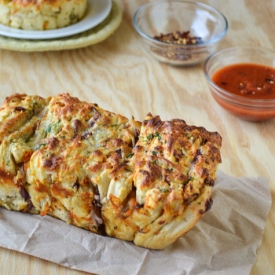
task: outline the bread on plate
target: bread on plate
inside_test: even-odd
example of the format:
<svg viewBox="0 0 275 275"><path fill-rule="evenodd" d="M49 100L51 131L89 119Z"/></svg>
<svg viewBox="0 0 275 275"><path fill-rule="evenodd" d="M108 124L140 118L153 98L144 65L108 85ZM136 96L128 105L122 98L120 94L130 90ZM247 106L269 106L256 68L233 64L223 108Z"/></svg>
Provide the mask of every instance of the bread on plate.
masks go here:
<svg viewBox="0 0 275 275"><path fill-rule="evenodd" d="M56 29L71 25L77 22L82 19L85 14L87 7L87 0L0 0L0 23L8 26L14 28L26 30L45 30Z"/></svg>

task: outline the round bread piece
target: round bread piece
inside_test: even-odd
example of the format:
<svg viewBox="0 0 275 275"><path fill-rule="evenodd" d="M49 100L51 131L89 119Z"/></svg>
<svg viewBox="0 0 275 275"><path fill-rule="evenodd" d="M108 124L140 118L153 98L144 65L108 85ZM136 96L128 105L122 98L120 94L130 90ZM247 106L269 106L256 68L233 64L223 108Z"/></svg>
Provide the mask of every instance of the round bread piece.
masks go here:
<svg viewBox="0 0 275 275"><path fill-rule="evenodd" d="M14 28L28 30L45 30L56 29L71 25L77 22L82 19L85 13L87 6L87 0L0 0L0 23Z"/></svg>

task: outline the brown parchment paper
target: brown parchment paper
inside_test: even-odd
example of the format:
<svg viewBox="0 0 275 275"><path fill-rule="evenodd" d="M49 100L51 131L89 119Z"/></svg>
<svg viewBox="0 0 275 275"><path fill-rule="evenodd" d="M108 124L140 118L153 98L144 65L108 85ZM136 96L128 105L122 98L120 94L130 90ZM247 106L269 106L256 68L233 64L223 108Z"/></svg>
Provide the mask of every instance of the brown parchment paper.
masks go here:
<svg viewBox="0 0 275 275"><path fill-rule="evenodd" d="M211 210L199 221L195 227L173 244L161 251L154 251L134 246L132 243L94 234L67 224L61 221L47 216L43 217L10 211L0 208L0 246L48 260L70 268L103 275L112 275L116 274L123 275L156 274L183 275L212 274L227 275L238 274L249 274L256 257L257 249L261 242L266 220L271 204L271 199L269 185L267 179L262 177L254 178L247 177L239 178L230 177L219 171L217 177L217 181L213 190L213 197L214 203Z"/></svg>

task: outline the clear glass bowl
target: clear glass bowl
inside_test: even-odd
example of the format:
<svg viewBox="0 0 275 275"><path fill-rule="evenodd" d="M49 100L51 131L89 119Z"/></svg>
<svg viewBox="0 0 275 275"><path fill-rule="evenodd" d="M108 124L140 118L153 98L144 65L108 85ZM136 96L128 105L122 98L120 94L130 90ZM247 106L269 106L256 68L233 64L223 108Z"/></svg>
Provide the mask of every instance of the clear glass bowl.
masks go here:
<svg viewBox="0 0 275 275"><path fill-rule="evenodd" d="M255 121L263 121L275 117L275 99L256 99L235 95L223 89L214 83L212 80L213 75L219 70L226 66L237 64L257 64L267 66L275 69L275 52L267 49L254 47L234 47L224 49L209 56L204 65L204 73L207 80L212 95L216 102L229 112L234 115L244 120Z"/></svg>
<svg viewBox="0 0 275 275"><path fill-rule="evenodd" d="M225 35L228 29L228 22L223 14L211 6L196 2L182 1L159 1L145 4L138 9L134 15L133 20L134 27L141 39L144 48L155 58L160 61L175 65L191 65L201 63L211 54L216 51L218 44ZM177 31L183 32L190 31L190 36L201 38L201 43L192 45L174 44L159 41L154 37L164 34L172 33Z"/></svg>

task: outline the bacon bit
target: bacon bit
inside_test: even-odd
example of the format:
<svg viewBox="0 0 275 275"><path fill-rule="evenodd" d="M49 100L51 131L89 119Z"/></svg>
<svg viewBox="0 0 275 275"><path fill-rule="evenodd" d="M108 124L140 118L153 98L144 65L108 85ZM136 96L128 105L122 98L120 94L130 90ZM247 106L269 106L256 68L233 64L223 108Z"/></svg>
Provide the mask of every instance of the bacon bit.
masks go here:
<svg viewBox="0 0 275 275"><path fill-rule="evenodd" d="M80 120L76 119L74 121L73 119L72 126L74 133L76 133L80 131L82 127L82 122Z"/></svg>
<svg viewBox="0 0 275 275"><path fill-rule="evenodd" d="M209 172L207 168L200 168L202 169L198 169L198 173L201 177L205 177L209 176Z"/></svg>
<svg viewBox="0 0 275 275"><path fill-rule="evenodd" d="M197 193L193 193L195 194L191 194L188 198L184 200L185 204L187 204L188 205L196 199L198 198L199 194ZM194 187L190 188L193 189L193 188Z"/></svg>
<svg viewBox="0 0 275 275"><path fill-rule="evenodd" d="M134 135L135 145L137 143L138 139L139 139L140 131L139 129L134 129Z"/></svg>
<svg viewBox="0 0 275 275"><path fill-rule="evenodd" d="M100 195L99 194L95 194L94 197L94 199L92 203L93 205L98 207L102 207L100 200Z"/></svg>
<svg viewBox="0 0 275 275"><path fill-rule="evenodd" d="M205 206L206 207L205 212L206 212L211 209L213 202L212 198L210 198L210 199L206 201Z"/></svg>
<svg viewBox="0 0 275 275"><path fill-rule="evenodd" d="M103 225L103 219L100 217L94 212L91 213L95 215L92 215L92 216L94 219L97 225L98 226Z"/></svg>
<svg viewBox="0 0 275 275"><path fill-rule="evenodd" d="M88 132L86 133L81 136L81 140L87 139L88 137L93 135L93 133L92 132Z"/></svg>
<svg viewBox="0 0 275 275"><path fill-rule="evenodd" d="M20 193L23 198L25 201L26 203L28 201L30 197L28 192L26 190L21 184L20 186Z"/></svg>
<svg viewBox="0 0 275 275"><path fill-rule="evenodd" d="M136 204L134 208L134 209L138 209L137 210L144 207L144 204L140 204L136 202Z"/></svg>
<svg viewBox="0 0 275 275"><path fill-rule="evenodd" d="M63 158L61 157L52 157L54 158L49 158L44 160L43 165L45 167L49 169L49 170L53 170L62 162Z"/></svg>
<svg viewBox="0 0 275 275"><path fill-rule="evenodd" d="M58 142L59 142L57 138L53 137L51 138L49 138L49 144L48 142L49 148L50 150L54 149L58 144Z"/></svg>
<svg viewBox="0 0 275 275"><path fill-rule="evenodd" d="M93 106L91 107L92 111L93 111L99 115L100 116L101 116L100 112ZM93 105L97 106L99 105L95 104Z"/></svg>
<svg viewBox="0 0 275 275"><path fill-rule="evenodd" d="M89 127L93 127L96 121L101 117L100 113L97 112L99 111L97 111L92 118L88 121L88 125ZM95 107L94 109L96 110Z"/></svg>
<svg viewBox="0 0 275 275"><path fill-rule="evenodd" d="M80 186L79 182L77 181L79 180L77 180L72 187L74 189L78 190Z"/></svg>
<svg viewBox="0 0 275 275"><path fill-rule="evenodd" d="M119 149L115 151L119 158L122 159L122 151L123 150Z"/></svg>
<svg viewBox="0 0 275 275"><path fill-rule="evenodd" d="M15 107L14 111L15 110L16 111L20 111L25 112L26 110L24 107L19 106Z"/></svg>
<svg viewBox="0 0 275 275"><path fill-rule="evenodd" d="M208 177L207 177L204 182L204 184L211 186L214 186L215 182L212 178Z"/></svg>
<svg viewBox="0 0 275 275"><path fill-rule="evenodd" d="M193 160L192 163L195 163L199 160L199 156L203 155L202 154L201 150L199 148L196 152Z"/></svg>
<svg viewBox="0 0 275 275"><path fill-rule="evenodd" d="M208 199L205 203L205 210L200 209L202 210L199 210L200 215L201 214L203 214L211 209L213 202L212 198Z"/></svg>

